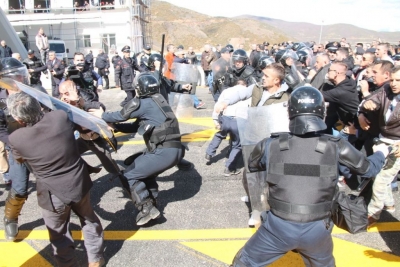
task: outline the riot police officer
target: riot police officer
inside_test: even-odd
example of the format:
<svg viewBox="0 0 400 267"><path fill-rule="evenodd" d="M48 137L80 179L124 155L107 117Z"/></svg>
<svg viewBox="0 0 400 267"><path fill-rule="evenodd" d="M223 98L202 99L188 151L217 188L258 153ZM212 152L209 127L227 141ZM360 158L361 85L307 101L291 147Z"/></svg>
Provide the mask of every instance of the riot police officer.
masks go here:
<svg viewBox="0 0 400 267"><path fill-rule="evenodd" d="M98 91L102 90L103 86L103 82L101 76L96 72L90 69L90 65L85 62L85 58L83 54L77 51L74 55L74 64L68 67L65 79L64 78L62 82L65 80L72 80L75 84L80 93L80 96L86 101L99 101ZM97 83L97 85L94 84L95 80Z"/></svg>
<svg viewBox="0 0 400 267"><path fill-rule="evenodd" d="M288 86L289 87L288 92L290 92L299 87L305 84L305 82L303 82L304 78L297 70L295 64L295 63L298 59L298 58L297 54L293 51L289 49L284 49L286 50L280 50L276 53L275 57L275 61L282 64L285 68L285 76L284 81Z"/></svg>
<svg viewBox="0 0 400 267"><path fill-rule="evenodd" d="M262 82L262 79L264 75L263 70L269 65L275 62L272 57L266 56L262 56L258 61L257 67L255 70L255 74L257 82Z"/></svg>
<svg viewBox="0 0 400 267"><path fill-rule="evenodd" d="M147 65L148 60L151 54L151 46L147 45L143 48L143 51L137 56L138 62L140 62L139 66L141 66L139 67L145 70L148 70Z"/></svg>
<svg viewBox="0 0 400 267"><path fill-rule="evenodd" d="M41 78L41 72L44 71L47 73L47 66L43 64L41 60L36 57L33 50L29 49L28 52L28 58L24 59L23 62L26 66L30 75L30 84L33 85L42 85L40 78Z"/></svg>
<svg viewBox="0 0 400 267"><path fill-rule="evenodd" d="M227 72L225 83L226 87L231 87L237 85L238 81L242 81L248 86L254 83L256 78L254 68L248 65L248 57L245 51L241 49L238 49L233 52L231 59L231 65Z"/></svg>
<svg viewBox="0 0 400 267"><path fill-rule="evenodd" d="M118 129L118 122L123 122L130 119L136 118L140 126L135 130L143 136L147 148L145 152L141 152L126 159L124 163L130 166L123 172L129 183L132 199L139 211L136 220L137 225L142 225L160 216L160 212L156 206L156 200L158 193L158 186L156 181L156 177L166 170L176 165L181 159L183 155L183 147L181 143L181 138L178 121L164 97L159 93L159 84L156 78L147 72L138 76L136 90L136 97L132 99L125 105L121 111L104 113L100 110L93 114L100 117L107 122L115 124L116 129Z"/></svg>
<svg viewBox="0 0 400 267"><path fill-rule="evenodd" d="M127 95L124 101L120 103L122 107L132 99L135 97L135 90L133 86L133 83L135 75L135 70L141 71L140 70L135 58L130 56L130 46L127 45L122 48L123 56L121 60L116 64L115 71L115 75L119 78L121 85L121 89L124 90Z"/></svg>
<svg viewBox="0 0 400 267"><path fill-rule="evenodd" d="M272 134L271 138L267 138L258 143L249 158L248 162L249 170L254 172L261 171L266 171L266 181L268 185L268 202L270 209L264 216L264 221L262 225L241 250L237 254L233 262L233 267L252 266L266 266L278 259L288 251L295 250L299 252L307 266L324 267L331 267L335 266L331 233L333 225L330 219L332 204L336 189L338 170L345 171L346 169L367 178L375 176L383 166L388 150L383 146L376 147L377 152L367 158L344 139L318 133L327 127L323 120L325 113L325 105L322 94L316 88L304 86L297 89L290 96L288 106L290 133L284 133ZM299 155L307 155L307 157L299 157Z"/></svg>
<svg viewBox="0 0 400 267"><path fill-rule="evenodd" d="M306 78L308 76L309 72L308 64L309 60L308 61L308 56L307 52L301 50L297 50L296 53L299 59L300 60L298 60L301 65L299 69L300 73Z"/></svg>

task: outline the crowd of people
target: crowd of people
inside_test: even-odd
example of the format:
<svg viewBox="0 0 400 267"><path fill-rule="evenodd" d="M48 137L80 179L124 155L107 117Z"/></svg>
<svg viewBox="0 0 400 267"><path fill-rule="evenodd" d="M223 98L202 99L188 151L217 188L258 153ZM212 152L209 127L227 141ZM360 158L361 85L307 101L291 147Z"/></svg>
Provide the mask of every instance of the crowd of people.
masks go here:
<svg viewBox="0 0 400 267"><path fill-rule="evenodd" d="M112 159L112 150L117 149L116 140L113 136L109 139L94 130L79 126L62 111L50 111L26 93L1 89L0 96L2 107L0 111L0 170L6 183L11 185L6 201L4 222L6 239L15 240L18 234L18 216L28 196L27 187L30 171L36 175L38 199L58 264L64 266L74 266L72 239L67 226L71 210L77 214L81 221L90 266L103 266L103 232L101 224L90 204L90 174L101 170L91 166L80 157L89 149L97 156L108 173L120 179L122 186L137 208L136 225L143 225L161 216L157 207L158 187L156 177L174 165L184 171L193 169L193 164L184 159L185 151L182 145L178 120L168 103L170 93L190 94L196 109L206 104L195 95L196 82L177 79L178 66L200 65L205 74L206 83L215 103L212 117L217 131L205 152L206 161L212 161L223 139L230 137L228 159L225 164L224 176L243 174L243 184L247 195L243 200L252 200L255 185L248 181L254 178L253 173L260 173L266 182L269 210L264 216L263 224L234 259L233 266L253 266L268 265L290 250L297 250L309 266L335 266L331 233L333 225L330 215L337 184L348 182L357 175L366 179L374 178L368 203L368 223L370 227L379 220L382 211L394 213L395 205L392 191L397 191L397 180L400 169L400 98L400 55L397 46L375 40L370 45L359 43L353 48L345 39L319 44L312 42L287 42L271 45L267 42L251 45L251 53L247 53L242 45L236 49L231 45L212 47L206 44L199 60L192 46L186 52L183 46L166 45L166 54L152 53L151 46L144 46L143 51L135 54L127 44L121 49L122 57L116 51L110 60L114 68L115 86L126 92L126 98L120 103L122 110L117 112L105 112L106 108L100 101L99 93L109 88L110 56L100 50L95 60L91 50L87 55L77 52L70 65L56 58L54 50L50 52L46 35L41 28L36 38L40 59L29 49L27 59L18 59L3 40L0 49L0 78L11 78L45 92L40 81L42 72L52 81L52 96L102 119L117 131L142 134L147 150L126 158L123 169ZM247 153L241 139L238 110L253 107L256 111L269 110L269 116L288 115L276 120L259 121L272 130ZM34 146L48 147L50 153L34 150ZM242 171L238 167L243 154L246 167ZM251 214L248 226L254 226L257 219ZM31 142L17 142L29 136ZM373 145L377 137L381 143ZM318 178L322 182L309 182ZM321 246L314 246L317 239ZM298 157L299 153L308 157Z"/></svg>

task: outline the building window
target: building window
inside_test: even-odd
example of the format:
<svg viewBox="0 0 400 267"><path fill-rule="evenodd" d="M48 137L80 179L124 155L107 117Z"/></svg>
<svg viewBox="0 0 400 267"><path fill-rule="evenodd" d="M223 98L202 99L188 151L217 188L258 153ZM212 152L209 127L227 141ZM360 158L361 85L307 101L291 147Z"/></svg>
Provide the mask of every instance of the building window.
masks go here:
<svg viewBox="0 0 400 267"><path fill-rule="evenodd" d="M102 48L106 54L109 54L112 50L113 47L115 51L116 39L116 35L114 34L103 34L102 37Z"/></svg>
<svg viewBox="0 0 400 267"><path fill-rule="evenodd" d="M83 38L84 43L84 47L91 47L91 44L90 35L84 35Z"/></svg>

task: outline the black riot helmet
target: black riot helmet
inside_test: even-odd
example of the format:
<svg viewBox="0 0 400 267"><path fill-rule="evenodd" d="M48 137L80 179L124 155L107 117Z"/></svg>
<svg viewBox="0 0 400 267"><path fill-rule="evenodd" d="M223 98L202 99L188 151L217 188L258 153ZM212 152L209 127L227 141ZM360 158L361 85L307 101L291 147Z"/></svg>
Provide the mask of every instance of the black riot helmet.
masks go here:
<svg viewBox="0 0 400 267"><path fill-rule="evenodd" d="M231 60L232 64L232 66L231 67L237 71L241 71L242 69L246 67L248 61L248 57L246 52L245 51L241 49L238 49L233 52ZM235 64L237 61L241 61L243 62L243 66L242 67L238 69L235 65Z"/></svg>
<svg viewBox="0 0 400 267"><path fill-rule="evenodd" d="M393 56L393 60L396 61L400 61L400 54L396 54Z"/></svg>
<svg viewBox="0 0 400 267"><path fill-rule="evenodd" d="M299 59L297 60L300 62L306 65L307 65L307 59L308 55L307 52L301 50L297 50L296 53Z"/></svg>
<svg viewBox="0 0 400 267"><path fill-rule="evenodd" d="M3 78L10 78L17 81L25 84L28 85L30 84L29 73L25 65L18 60L14 58L10 57L5 57L7 58L1 58L0 61L0 79Z"/></svg>
<svg viewBox="0 0 400 267"><path fill-rule="evenodd" d="M231 44L227 44L226 47L227 49L228 47L229 53L232 53L234 50L233 46Z"/></svg>
<svg viewBox="0 0 400 267"><path fill-rule="evenodd" d="M262 56L258 61L258 65L257 65L259 70L263 70L264 69L269 65L275 62L274 59L268 56Z"/></svg>
<svg viewBox="0 0 400 267"><path fill-rule="evenodd" d="M303 86L294 90L291 95L288 102L289 128L290 132L297 134L302 135L309 132L314 132L321 131L326 129L326 124L324 123L325 111L325 104L324 99L320 91L313 87L309 86Z"/></svg>
<svg viewBox="0 0 400 267"><path fill-rule="evenodd" d="M301 43L294 43L292 47L292 50L297 51L304 47L306 47L306 46L305 44L300 42Z"/></svg>
<svg viewBox="0 0 400 267"><path fill-rule="evenodd" d="M285 67L287 67L286 61L288 58L292 58L295 61L299 60L297 55L293 50L289 49L285 49L283 50L279 50L275 55L275 59L276 63L280 63Z"/></svg>
<svg viewBox="0 0 400 267"><path fill-rule="evenodd" d="M162 58L160 54L151 54L148 59L147 64L147 65L150 69L155 68L154 62L157 61L161 62L161 60ZM145 63L146 65L146 62Z"/></svg>
<svg viewBox="0 0 400 267"><path fill-rule="evenodd" d="M158 81L154 76L149 73L143 73L138 76L137 81L136 87L135 87L138 97L144 97L159 93L159 85Z"/></svg>

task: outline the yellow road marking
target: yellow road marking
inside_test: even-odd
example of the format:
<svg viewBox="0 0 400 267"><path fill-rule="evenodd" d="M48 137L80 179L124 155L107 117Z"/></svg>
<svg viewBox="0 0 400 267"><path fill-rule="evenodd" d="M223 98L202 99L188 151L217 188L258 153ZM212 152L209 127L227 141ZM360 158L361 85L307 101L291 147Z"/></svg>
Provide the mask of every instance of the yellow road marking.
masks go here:
<svg viewBox="0 0 400 267"><path fill-rule="evenodd" d="M336 266L350 266L357 267L374 266L385 267L398 266L400 261L400 257L374 249L337 238L333 237L334 247L334 252L333 252L336 262ZM246 240L230 240L228 241L208 241L186 242L180 242L184 245L195 250L227 264L231 264L234 257L241 247L242 248L246 242ZM294 267L305 266L299 254L290 252L269 266L274 267Z"/></svg>
<svg viewBox="0 0 400 267"><path fill-rule="evenodd" d="M0 242L0 249L1 253L0 262L0 266L20 266L27 267L34 266L47 267L51 267L52 265L33 249L30 245L25 242Z"/></svg>
<svg viewBox="0 0 400 267"><path fill-rule="evenodd" d="M232 229L201 229L195 230L191 229L187 230L150 230L128 231L112 231L110 230L104 231L104 236L105 240L196 240L219 239L248 239L254 234L255 230L254 228L236 228ZM20 230L18 237L19 239L34 240L48 240L49 236L47 230ZM369 229L368 232L395 232L400 231L400 222L390 222L386 223L379 223L375 226ZM72 231L73 238L79 240L84 239L80 231ZM347 234L349 233L336 227L334 227L332 234ZM4 230L0 230L0 240L4 240Z"/></svg>

